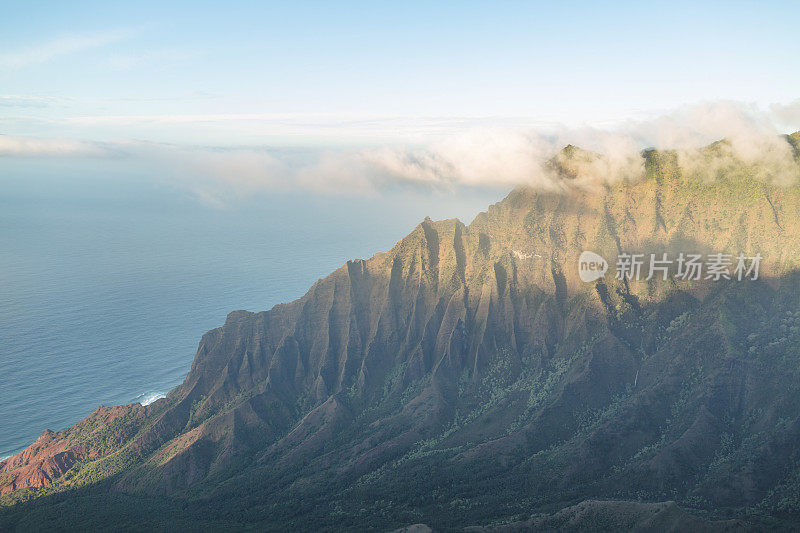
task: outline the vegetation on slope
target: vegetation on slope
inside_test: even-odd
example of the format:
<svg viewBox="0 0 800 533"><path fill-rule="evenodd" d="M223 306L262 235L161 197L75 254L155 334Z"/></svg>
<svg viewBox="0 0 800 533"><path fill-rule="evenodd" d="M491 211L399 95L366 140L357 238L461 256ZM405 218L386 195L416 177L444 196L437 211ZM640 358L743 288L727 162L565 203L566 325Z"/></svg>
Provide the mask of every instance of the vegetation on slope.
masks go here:
<svg viewBox="0 0 800 533"><path fill-rule="evenodd" d="M587 188L568 185L558 192L519 188L467 226L456 220L425 221L387 253L350 262L315 284L303 298L262 313L231 312L224 326L204 335L186 382L149 408L129 407L119 423L95 417L49 438L63 447L80 447L86 453L48 484L3 495L0 528L62 523L80 526L166 527L173 518L180 527L215 526L306 529L385 529L423 521L438 529L521 522L588 500L673 501L707 519L739 518L751 524L783 525L798 521L800 402L800 286L797 275L800 243L800 187L772 184L759 168L712 164L726 148L716 144L700 154L705 168L715 168L717 179L684 171L675 152L644 152L645 178ZM585 284L577 278L577 256L584 250L594 250L613 264L619 252L761 253L765 257L760 281L620 282L610 274L599 283ZM42 457L32 448L0 466L0 476L35 465ZM574 147L554 160L565 169L575 157L592 158ZM137 518L134 509L148 509L148 518Z"/></svg>

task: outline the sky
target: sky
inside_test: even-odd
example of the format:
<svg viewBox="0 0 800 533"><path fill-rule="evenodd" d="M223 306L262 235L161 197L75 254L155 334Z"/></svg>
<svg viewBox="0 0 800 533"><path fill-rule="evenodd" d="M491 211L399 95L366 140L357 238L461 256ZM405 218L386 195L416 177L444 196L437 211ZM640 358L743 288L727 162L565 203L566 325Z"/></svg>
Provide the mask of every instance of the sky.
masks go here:
<svg viewBox="0 0 800 533"><path fill-rule="evenodd" d="M782 133L800 128L800 41L796 36L800 5L795 2L278 2L0 2L0 170L20 167L19 156L34 160L61 157L143 160L172 173L193 174L197 150L202 150L200 168L240 168L242 183L317 182L321 174L351 174L354 187L375 172L370 161L381 159L385 173L417 172L410 181L451 173L460 181L481 182L480 172L497 174L507 171L475 160L472 170L453 170L452 157L467 157L479 146L493 151L488 159L514 162L541 148L522 147L534 132L547 132L555 143L590 132L636 130L638 145L676 137L641 133L653 123L682 123L682 136L699 128L683 119L701 114L700 136L707 141L729 125L718 117L738 114L740 123L769 124ZM447 156L432 150L433 165L414 153L385 164L385 150L449 146Z"/></svg>

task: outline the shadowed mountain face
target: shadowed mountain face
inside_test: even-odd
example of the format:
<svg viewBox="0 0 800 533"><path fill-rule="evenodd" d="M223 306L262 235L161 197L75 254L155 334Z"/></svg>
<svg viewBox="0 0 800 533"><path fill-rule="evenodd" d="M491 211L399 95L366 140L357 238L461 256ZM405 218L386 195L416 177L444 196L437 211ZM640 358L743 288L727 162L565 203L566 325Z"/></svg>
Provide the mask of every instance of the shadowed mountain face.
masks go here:
<svg viewBox="0 0 800 533"><path fill-rule="evenodd" d="M316 283L302 299L259 313L233 312L222 327L205 333L186 381L155 404L98 409L84 421L60 433L47 432L27 450L0 464L0 490L8 507L0 524L25 528L64 516L64 508L105 508L90 521L76 514L73 524L98 525L106 519L145 527L173 521L186 527L209 525L315 528L389 528L423 521L438 530L508 521L510 530L530 528L608 527L735 529L750 524L789 525L800 516L800 201L800 186L773 186L754 167L721 165L714 180L680 171L675 153L645 152L645 179L591 187L578 182L574 164L591 157L571 146L552 163L565 176L557 190L518 189L466 226L457 220L424 221L388 252L348 263ZM613 272L619 253L763 255L759 280L618 281ZM578 257L584 249L598 253L612 264L604 279L586 284L578 278ZM597 499L657 502L672 500L720 522L701 521L671 504L586 503L537 522L529 517ZM128 509L150 507L150 519L128 517ZM714 148L701 153L712 167Z"/></svg>

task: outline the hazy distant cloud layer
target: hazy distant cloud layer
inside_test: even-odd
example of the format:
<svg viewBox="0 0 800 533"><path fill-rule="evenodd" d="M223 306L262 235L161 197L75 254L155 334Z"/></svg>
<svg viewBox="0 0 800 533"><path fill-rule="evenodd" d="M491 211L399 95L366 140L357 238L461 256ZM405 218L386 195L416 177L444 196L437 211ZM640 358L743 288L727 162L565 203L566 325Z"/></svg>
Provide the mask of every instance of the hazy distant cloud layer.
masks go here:
<svg viewBox="0 0 800 533"><path fill-rule="evenodd" d="M125 158L148 162L156 174L169 177L204 200L214 203L258 190L293 189L335 192L370 192L396 186L430 187L444 189L460 186L483 186L507 188L523 183L547 187L557 186L545 162L569 143L603 155L580 163L578 177L589 183L637 177L643 170L642 148L677 149L680 163L688 171L709 170L707 161L700 161L695 149L725 137L728 141L715 164L722 168L733 160L760 166L769 180L784 181L796 178L797 169L790 146L780 138L779 128L795 128L800 120L800 101L763 110L751 105L736 103L713 103L690 106L647 120L625 122L610 129L552 127L537 131L512 125L450 121L450 129L423 142L393 142L362 148L290 148L189 146L138 141L104 142L0 136L0 157L46 158L50 157ZM372 122L370 128L398 126ZM183 120L192 121L202 117L186 116ZM408 137L418 141L416 132Z"/></svg>
<svg viewBox="0 0 800 533"><path fill-rule="evenodd" d="M44 108L59 102L63 101L63 99L52 97L33 95L24 95L0 94L0 108Z"/></svg>
<svg viewBox="0 0 800 533"><path fill-rule="evenodd" d="M86 158L109 157L116 151L112 144L104 143L90 142L66 139L51 139L15 137L0 134L0 157L31 157L36 158L59 157L77 157Z"/></svg>

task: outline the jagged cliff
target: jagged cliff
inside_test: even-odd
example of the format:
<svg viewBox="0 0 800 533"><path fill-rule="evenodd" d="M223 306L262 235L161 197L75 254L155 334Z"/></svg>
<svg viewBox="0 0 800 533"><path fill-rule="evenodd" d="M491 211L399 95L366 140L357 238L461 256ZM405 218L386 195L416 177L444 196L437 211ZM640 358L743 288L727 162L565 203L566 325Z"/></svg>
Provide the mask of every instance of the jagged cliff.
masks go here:
<svg viewBox="0 0 800 533"><path fill-rule="evenodd" d="M554 189L518 188L467 226L457 220L424 221L386 253L348 263L313 285L303 298L260 313L232 312L223 326L204 334L186 381L153 405L103 408L64 433L46 433L26 451L0 464L0 490L16 501L101 487L115 494L146 498L160 494L202 506L216 519L307 528L371 523L381 528L421 520L464 526L555 510L588 498L669 500L719 515L774 515L800 511L793 491L800 483L800 399L800 287L796 273L800 259L800 186L775 184L747 165L722 168L714 180L682 171L673 153L645 151L646 177L596 185L580 182L571 163L589 157L571 146L551 162L562 178ZM597 252L613 264L621 252L761 253L764 257L759 281L618 281L611 273L596 283L582 283L577 274L577 258L584 249Z"/></svg>

